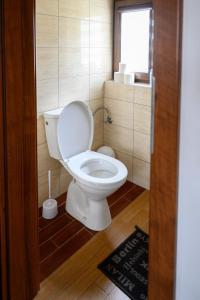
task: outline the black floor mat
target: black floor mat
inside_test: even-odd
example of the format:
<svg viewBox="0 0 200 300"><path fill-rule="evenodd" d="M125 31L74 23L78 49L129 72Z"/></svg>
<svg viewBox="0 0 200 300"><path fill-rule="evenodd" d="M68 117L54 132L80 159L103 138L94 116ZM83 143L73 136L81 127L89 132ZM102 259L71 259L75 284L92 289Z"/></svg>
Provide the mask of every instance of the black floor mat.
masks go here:
<svg viewBox="0 0 200 300"><path fill-rule="evenodd" d="M143 231L140 228L136 227L136 231L132 234L111 253L103 262L98 265L98 268L117 286L131 299L136 300L147 300L148 271L148 242L149 236Z"/></svg>

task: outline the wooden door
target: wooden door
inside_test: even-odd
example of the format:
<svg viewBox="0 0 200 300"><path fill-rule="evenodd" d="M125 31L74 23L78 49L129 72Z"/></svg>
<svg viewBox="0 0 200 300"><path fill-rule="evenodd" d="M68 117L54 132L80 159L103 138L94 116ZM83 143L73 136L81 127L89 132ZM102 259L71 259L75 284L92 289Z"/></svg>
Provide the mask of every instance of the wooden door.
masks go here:
<svg viewBox="0 0 200 300"><path fill-rule="evenodd" d="M32 299L39 287L38 231L37 177L36 134L36 107L35 64L35 52L34 47L35 31L34 21L35 17L34 4L34 0L14 0L6 1L1 1L1 56L0 60L1 74L1 110L0 114L1 118L0 138L1 146L1 193L1 240L2 250L1 254L3 263L3 289L8 293L3 295L5 299L14 300L23 300ZM4 266L6 266L7 274L5 279L5 270Z"/></svg>
<svg viewBox="0 0 200 300"><path fill-rule="evenodd" d="M0 289L0 298L2 299L6 299L7 297L7 275L6 252L6 232L5 227L6 229L5 218L5 157L5 148L4 150L5 141L4 128L5 130L4 123L4 103L3 70L3 52L2 43L0 43L0 263L1 267L0 272L0 278L1 282ZM0 14L0 41L2 41L2 19Z"/></svg>
<svg viewBox="0 0 200 300"><path fill-rule="evenodd" d="M176 257L176 240L177 206L178 176L178 169L179 131L180 93L181 78L180 76L181 64L181 47L182 25L182 0L154 0L154 67L156 102L155 103L155 114L154 149L152 157L151 180L150 219L150 244L149 267L149 300L174 300Z"/></svg>

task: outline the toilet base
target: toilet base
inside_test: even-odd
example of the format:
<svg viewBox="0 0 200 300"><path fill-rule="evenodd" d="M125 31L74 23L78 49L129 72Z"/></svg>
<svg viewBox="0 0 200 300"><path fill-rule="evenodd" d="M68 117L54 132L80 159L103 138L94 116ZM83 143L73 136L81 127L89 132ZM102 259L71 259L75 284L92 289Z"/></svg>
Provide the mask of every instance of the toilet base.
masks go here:
<svg viewBox="0 0 200 300"><path fill-rule="evenodd" d="M109 207L106 199L93 200L91 196L83 191L75 180L72 180L69 186L67 195L66 204L66 211L73 217L79 221L87 227L95 231L100 231L106 229L111 223L111 216Z"/></svg>

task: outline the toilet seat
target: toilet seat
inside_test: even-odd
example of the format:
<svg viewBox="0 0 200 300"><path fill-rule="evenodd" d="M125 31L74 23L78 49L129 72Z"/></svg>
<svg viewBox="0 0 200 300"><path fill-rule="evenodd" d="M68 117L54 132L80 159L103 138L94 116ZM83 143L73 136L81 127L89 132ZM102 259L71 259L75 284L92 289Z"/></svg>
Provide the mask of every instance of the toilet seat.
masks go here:
<svg viewBox="0 0 200 300"><path fill-rule="evenodd" d="M91 184L100 186L105 185L115 184L120 181L127 176L127 170L125 166L119 161L111 157L107 156L103 154L92 151L86 151L72 157L64 162L64 165L69 171L73 177L81 181L83 181L90 186Z"/></svg>
<svg viewBox="0 0 200 300"><path fill-rule="evenodd" d="M94 130L92 113L88 106L84 102L78 101L74 101L65 106L61 113L59 117L57 129L58 144L61 156L63 160L65 160L90 149L92 144Z"/></svg>
<svg viewBox="0 0 200 300"><path fill-rule="evenodd" d="M89 186L94 185L101 187L118 183L124 178L127 177L127 169L121 162L113 158L90 150L93 138L93 118L90 110L86 104L80 101L75 101L66 106L62 111L59 118L57 131L58 139L58 143L62 159L61 162L71 174L76 179Z"/></svg>

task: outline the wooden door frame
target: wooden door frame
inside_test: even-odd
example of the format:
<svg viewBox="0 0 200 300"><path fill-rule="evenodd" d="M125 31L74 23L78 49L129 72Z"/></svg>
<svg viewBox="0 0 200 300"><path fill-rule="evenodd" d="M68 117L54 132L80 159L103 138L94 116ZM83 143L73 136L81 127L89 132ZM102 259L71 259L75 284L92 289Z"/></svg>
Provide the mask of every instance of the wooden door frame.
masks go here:
<svg viewBox="0 0 200 300"><path fill-rule="evenodd" d="M2 23L0 20L0 146L1 144L0 151L0 200L1 198L0 205L0 259L1 267L0 278L1 282L0 287L0 298L2 299L6 299L7 297L7 276L6 253L6 229L5 231L6 226L5 221L6 221L5 216L5 185L4 187L5 179L5 162L4 157L5 153L4 144L5 146L4 140L5 142L4 127L4 104L3 97L4 99L3 80L3 65L2 32ZM2 14L2 10L1 8L0 14ZM1 16L0 19L2 20Z"/></svg>
<svg viewBox="0 0 200 300"><path fill-rule="evenodd" d="M35 63L35 15L34 0L2 0L0 19L1 29L0 69L2 77L3 87L0 83L1 126L0 131L0 141L4 146L0 151L1 165L4 157L4 163L1 167L0 173L1 195L0 211L1 233L1 258L4 263L0 266L4 279L3 283L4 291L3 300L23 300L32 299L39 289L38 220L37 185L37 134L36 121L37 117L36 104ZM149 277L149 300L172 300L174 296L175 278L176 239L178 158L179 134L180 86L181 52L182 6L182 0L154 0L155 35L154 50L154 74L156 78L156 97L154 154L152 156L151 180L150 245L149 264L150 268ZM5 265L5 254L7 259Z"/></svg>
<svg viewBox="0 0 200 300"><path fill-rule="evenodd" d="M3 143L5 152L1 154L4 165L4 174L1 174L1 184L3 181L4 195L1 194L1 227L2 233L1 253L6 253L6 273L3 267L1 271L4 279L3 285L4 291L3 299L16 300L32 299L39 289L38 212L37 187L37 133L36 118L37 114L36 107L35 61L35 13L34 0L1 0L1 7L0 21L1 27L1 73L3 81L0 97L1 108L3 107L3 115L1 115L1 124L0 139ZM2 261L5 261L2 256Z"/></svg>
<svg viewBox="0 0 200 300"><path fill-rule="evenodd" d="M154 18L155 22L154 37L154 65L155 87L156 100L155 105L154 149L152 157L151 176L150 218L150 238L149 261L149 299L169 300L174 299L176 266L176 250L177 208L178 180L179 144L179 128L181 77L182 30L183 0L154 0Z"/></svg>

